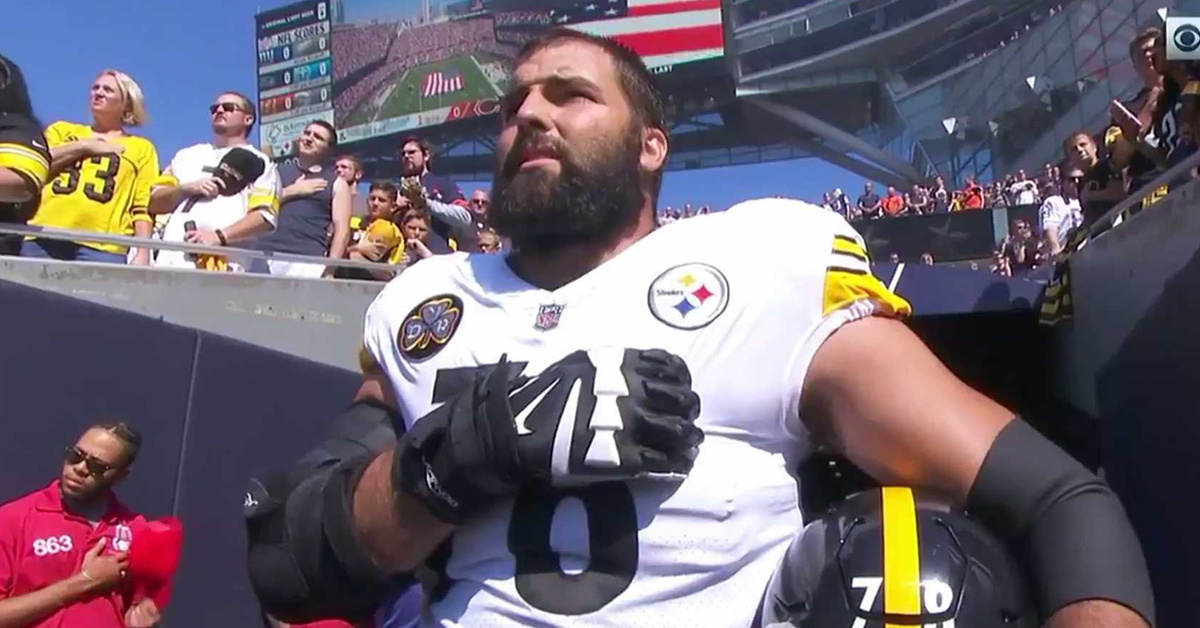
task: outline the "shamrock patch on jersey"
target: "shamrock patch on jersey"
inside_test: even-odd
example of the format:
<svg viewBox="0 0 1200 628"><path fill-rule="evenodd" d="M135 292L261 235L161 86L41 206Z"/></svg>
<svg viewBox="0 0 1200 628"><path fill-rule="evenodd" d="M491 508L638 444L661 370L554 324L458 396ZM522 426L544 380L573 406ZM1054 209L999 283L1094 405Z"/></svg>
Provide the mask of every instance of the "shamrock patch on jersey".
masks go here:
<svg viewBox="0 0 1200 628"><path fill-rule="evenodd" d="M458 296L446 294L429 298L420 303L408 314L400 328L398 343L402 355L411 360L418 361L427 359L441 351L453 336L461 322L463 310L463 302Z"/></svg>

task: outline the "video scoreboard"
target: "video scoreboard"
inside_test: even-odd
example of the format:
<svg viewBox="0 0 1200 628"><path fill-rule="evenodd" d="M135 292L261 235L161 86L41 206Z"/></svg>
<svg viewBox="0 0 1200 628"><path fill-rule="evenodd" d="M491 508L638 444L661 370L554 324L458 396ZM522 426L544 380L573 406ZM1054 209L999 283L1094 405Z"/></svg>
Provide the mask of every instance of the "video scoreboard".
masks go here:
<svg viewBox="0 0 1200 628"><path fill-rule="evenodd" d="M258 98L261 149L269 155L276 157L292 154L295 150L295 141L305 126L314 120L334 121L333 98L333 77L331 0L308 0L256 15Z"/></svg>

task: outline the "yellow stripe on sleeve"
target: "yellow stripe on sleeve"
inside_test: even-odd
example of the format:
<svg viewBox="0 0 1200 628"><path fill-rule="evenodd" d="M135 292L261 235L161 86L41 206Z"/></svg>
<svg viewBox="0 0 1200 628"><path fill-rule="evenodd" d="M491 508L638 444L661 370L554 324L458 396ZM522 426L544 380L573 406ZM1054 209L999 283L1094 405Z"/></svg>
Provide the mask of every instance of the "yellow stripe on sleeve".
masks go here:
<svg viewBox="0 0 1200 628"><path fill-rule="evenodd" d="M153 183L152 187L163 187L167 186L178 187L180 183L177 177L172 174L164 172L157 177Z"/></svg>
<svg viewBox="0 0 1200 628"><path fill-rule="evenodd" d="M920 557L915 502L912 490L906 487L883 487L882 492L884 562L884 613L917 616L921 614L920 583ZM885 628L902 628L897 624L887 623Z"/></svg>
<svg viewBox="0 0 1200 628"><path fill-rule="evenodd" d="M836 254L845 254L859 259L864 262L868 261L867 251L858 242L851 238L846 236L838 235L834 237L833 243L832 252Z"/></svg>
<svg viewBox="0 0 1200 628"><path fill-rule="evenodd" d="M361 346L358 354L358 358L360 369L364 374L370 372L379 371L380 367L374 358L365 346Z"/></svg>
<svg viewBox="0 0 1200 628"><path fill-rule="evenodd" d="M831 267L826 271L823 304L823 316L826 316L855 302L863 300L873 300L882 307L881 314L900 317L911 315L912 311L911 305L904 299L893 293L870 273L855 269Z"/></svg>
<svg viewBox="0 0 1200 628"><path fill-rule="evenodd" d="M251 192L248 199L248 205L251 210L255 210L261 208L267 208L274 214L279 214L279 202L276 196L272 193L261 192L256 190Z"/></svg>
<svg viewBox="0 0 1200 628"><path fill-rule="evenodd" d="M22 174L28 178L40 188L45 184L49 174L49 163L43 155L21 144L9 143L0 143L0 167L9 168Z"/></svg>

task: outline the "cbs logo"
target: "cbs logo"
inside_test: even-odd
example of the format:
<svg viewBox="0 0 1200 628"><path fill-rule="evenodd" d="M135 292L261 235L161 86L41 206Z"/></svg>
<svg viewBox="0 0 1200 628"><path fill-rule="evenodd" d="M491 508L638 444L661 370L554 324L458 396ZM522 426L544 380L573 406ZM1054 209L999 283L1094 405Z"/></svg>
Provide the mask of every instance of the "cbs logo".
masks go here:
<svg viewBox="0 0 1200 628"><path fill-rule="evenodd" d="M1200 59L1200 18L1168 17L1166 21L1166 55L1168 60L1195 60Z"/></svg>

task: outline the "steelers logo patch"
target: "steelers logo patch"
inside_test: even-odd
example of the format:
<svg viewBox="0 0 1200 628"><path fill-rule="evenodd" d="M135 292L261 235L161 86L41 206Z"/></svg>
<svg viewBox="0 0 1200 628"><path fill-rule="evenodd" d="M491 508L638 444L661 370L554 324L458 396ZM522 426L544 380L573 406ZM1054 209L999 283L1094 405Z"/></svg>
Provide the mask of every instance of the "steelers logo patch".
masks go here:
<svg viewBox="0 0 1200 628"><path fill-rule="evenodd" d="M648 296L649 307L653 315L664 324L678 329L693 330L707 326L725 311L729 300L729 285L724 275L715 267L700 263L686 263L669 269L658 276L650 285Z"/></svg>
<svg viewBox="0 0 1200 628"><path fill-rule="evenodd" d="M418 361L427 359L439 352L449 341L456 331L461 321L463 309L463 302L458 296L446 294L429 298L417 305L408 315L401 326L397 341L402 355L411 360Z"/></svg>

